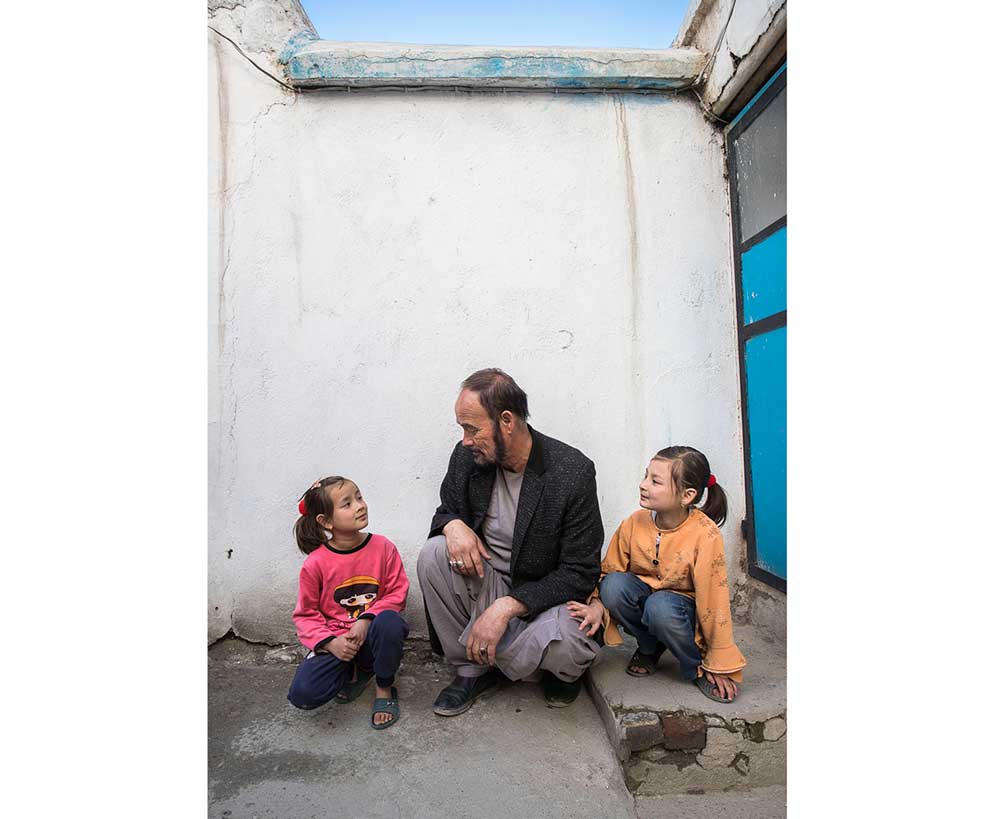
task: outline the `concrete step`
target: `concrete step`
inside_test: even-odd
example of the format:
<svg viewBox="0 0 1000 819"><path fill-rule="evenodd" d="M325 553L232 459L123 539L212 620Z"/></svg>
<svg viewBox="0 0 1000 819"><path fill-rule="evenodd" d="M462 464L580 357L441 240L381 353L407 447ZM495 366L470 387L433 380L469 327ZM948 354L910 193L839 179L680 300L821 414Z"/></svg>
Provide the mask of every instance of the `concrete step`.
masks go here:
<svg viewBox="0 0 1000 819"><path fill-rule="evenodd" d="M707 793L699 795L675 794L656 796L636 796L635 807L638 819L783 819L787 815L786 802L786 789L782 784L752 789Z"/></svg>
<svg viewBox="0 0 1000 819"><path fill-rule="evenodd" d="M667 653L661 659L657 673L649 678L635 678L624 672L636 643L627 636L625 646L604 648L598 661L587 674L587 685L624 772L626 784L636 796L686 793L691 794L785 784L786 760L786 703L784 642L764 627L736 626L735 637L748 662L740 697L732 704L717 703L705 697L694 685L681 679L676 661Z"/></svg>

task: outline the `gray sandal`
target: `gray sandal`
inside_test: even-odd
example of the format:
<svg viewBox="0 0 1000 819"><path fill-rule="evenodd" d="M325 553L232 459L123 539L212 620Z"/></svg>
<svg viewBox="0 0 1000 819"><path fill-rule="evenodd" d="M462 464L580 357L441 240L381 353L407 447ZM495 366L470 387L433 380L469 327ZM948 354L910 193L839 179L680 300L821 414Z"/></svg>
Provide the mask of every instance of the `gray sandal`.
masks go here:
<svg viewBox="0 0 1000 819"><path fill-rule="evenodd" d="M732 682L736 689L736 693L731 701L714 693L715 685L707 679L707 675L703 675L695 679L693 682L705 696L714 701L726 704L731 704L736 701L740 693L740 689L738 683Z"/></svg>
<svg viewBox="0 0 1000 819"><path fill-rule="evenodd" d="M391 698L376 698L373 703L371 715L371 721L372 727L376 730L383 730L393 725L399 721L400 713L397 688L391 687ZM386 722L377 725L374 721L376 713L388 713L393 718Z"/></svg>

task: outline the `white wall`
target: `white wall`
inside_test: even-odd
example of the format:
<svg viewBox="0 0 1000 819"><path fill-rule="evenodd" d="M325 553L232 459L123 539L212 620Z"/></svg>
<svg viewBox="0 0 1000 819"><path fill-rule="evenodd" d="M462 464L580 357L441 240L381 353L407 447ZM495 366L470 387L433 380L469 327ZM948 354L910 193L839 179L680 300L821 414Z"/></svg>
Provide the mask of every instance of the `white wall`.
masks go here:
<svg viewBox="0 0 1000 819"><path fill-rule="evenodd" d="M725 531L732 578L737 580L738 525L743 515L738 369L727 194L721 140L688 96L555 95L550 93L324 92L291 95L258 72L227 43L209 31L209 590L209 640L229 631L259 642L293 641L291 620L301 556L291 535L299 493L321 475L340 473L356 479L370 503L372 528L397 543L411 579L410 617L414 634L425 633L415 569L451 448L459 436L452 409L460 380L480 366L501 366L527 391L535 428L578 447L595 461L606 535L637 506L637 484L650 454L667 444L688 443L704 449L733 506Z"/></svg>

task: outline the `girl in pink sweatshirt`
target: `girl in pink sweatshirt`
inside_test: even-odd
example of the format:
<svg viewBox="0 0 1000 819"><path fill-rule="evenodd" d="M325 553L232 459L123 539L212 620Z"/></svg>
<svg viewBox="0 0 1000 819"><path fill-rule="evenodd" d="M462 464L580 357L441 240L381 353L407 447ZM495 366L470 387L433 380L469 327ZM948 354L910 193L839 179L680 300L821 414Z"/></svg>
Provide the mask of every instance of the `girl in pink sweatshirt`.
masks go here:
<svg viewBox="0 0 1000 819"><path fill-rule="evenodd" d="M376 681L376 694L370 723L377 730L389 727L399 719L398 693L393 684L402 657L403 641L409 630L401 614L405 606L409 582L396 546L384 536L363 532L368 523L368 508L356 483L338 475L317 480L302 496L294 532L300 550L307 555L300 573L298 599L293 618L300 641L310 651L295 674L287 697L297 708L312 709L332 700L348 703L359 695L374 674Z"/></svg>

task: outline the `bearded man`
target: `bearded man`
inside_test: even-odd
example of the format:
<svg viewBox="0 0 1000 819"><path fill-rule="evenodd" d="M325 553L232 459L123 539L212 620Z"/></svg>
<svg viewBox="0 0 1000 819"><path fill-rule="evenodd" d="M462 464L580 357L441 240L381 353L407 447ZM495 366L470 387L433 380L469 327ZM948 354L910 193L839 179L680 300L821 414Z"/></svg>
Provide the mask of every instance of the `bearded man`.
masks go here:
<svg viewBox="0 0 1000 819"><path fill-rule="evenodd" d="M465 712L477 697L498 685L501 673L510 680L542 681L547 703L555 708L571 704L580 691L582 675L597 656L599 643L585 634L566 609L567 601L586 601L598 580L604 533L599 510L594 463L577 450L528 426L527 396L509 375L498 369L483 369L463 381L454 409L463 439L455 446L440 491L441 502L433 518L427 542L420 552L417 569L434 647L454 668L456 677L435 700L434 713L449 717Z"/></svg>

